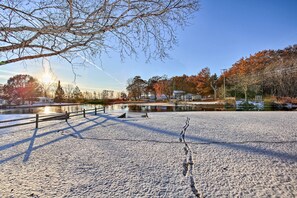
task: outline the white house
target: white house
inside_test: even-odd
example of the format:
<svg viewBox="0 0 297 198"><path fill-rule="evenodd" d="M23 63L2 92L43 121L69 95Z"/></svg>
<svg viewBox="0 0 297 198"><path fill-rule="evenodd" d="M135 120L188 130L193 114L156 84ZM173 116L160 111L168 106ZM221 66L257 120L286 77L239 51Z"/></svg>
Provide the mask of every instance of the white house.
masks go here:
<svg viewBox="0 0 297 198"><path fill-rule="evenodd" d="M53 103L53 99L52 98L44 97L37 97L36 99L38 100L33 103L36 104L40 104L49 103Z"/></svg>
<svg viewBox="0 0 297 198"><path fill-rule="evenodd" d="M7 103L7 101L3 99L0 98L0 107L2 105L6 105Z"/></svg>
<svg viewBox="0 0 297 198"><path fill-rule="evenodd" d="M173 93L173 98L179 100L191 101L194 100L201 100L201 95L193 94L189 93L185 93L185 91L178 90L174 90Z"/></svg>
<svg viewBox="0 0 297 198"><path fill-rule="evenodd" d="M185 95L185 91L178 90L174 90L173 93L173 98L175 99L182 100L183 98L184 93Z"/></svg>
<svg viewBox="0 0 297 198"><path fill-rule="evenodd" d="M167 100L168 99L166 95L165 94L161 94L159 97L157 94L157 100Z"/></svg>

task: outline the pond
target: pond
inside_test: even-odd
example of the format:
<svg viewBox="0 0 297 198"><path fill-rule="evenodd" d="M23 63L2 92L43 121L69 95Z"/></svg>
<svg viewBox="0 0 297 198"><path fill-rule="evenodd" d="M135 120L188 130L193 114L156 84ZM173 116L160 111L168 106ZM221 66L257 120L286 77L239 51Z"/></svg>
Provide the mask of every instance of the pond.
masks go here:
<svg viewBox="0 0 297 198"><path fill-rule="evenodd" d="M124 108L126 111L131 112L166 112L185 111L212 111L223 110L221 109L212 107L204 106L186 105L180 106L176 106L150 105L122 105L121 109L122 108Z"/></svg>
<svg viewBox="0 0 297 198"><path fill-rule="evenodd" d="M146 105L124 104L116 104L114 105L110 105L106 106L106 112L123 112L121 113L130 112L162 112L185 111L210 111L221 110L223 109L218 109L211 107L205 107L189 105L182 106L178 106L150 105ZM50 106L23 108L0 109L0 114L40 114L61 113L66 111L69 112L75 112L80 111L84 109L87 109L102 108L102 106L100 105L95 105L86 104L82 105L60 106Z"/></svg>
<svg viewBox="0 0 297 198"><path fill-rule="evenodd" d="M64 111L71 112L75 112L80 111L84 109L94 109L95 107L99 108L103 108L102 107L101 105L71 105L69 106L51 106L33 107L12 108L8 109L0 109L0 114L42 114L59 113L66 112Z"/></svg>

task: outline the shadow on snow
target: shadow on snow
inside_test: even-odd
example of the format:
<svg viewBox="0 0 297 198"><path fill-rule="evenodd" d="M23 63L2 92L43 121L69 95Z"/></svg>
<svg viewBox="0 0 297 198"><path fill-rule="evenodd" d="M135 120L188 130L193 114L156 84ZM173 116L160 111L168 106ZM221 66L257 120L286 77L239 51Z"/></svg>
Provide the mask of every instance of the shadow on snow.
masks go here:
<svg viewBox="0 0 297 198"><path fill-rule="evenodd" d="M10 143L0 146L0 151L3 151L25 143L30 142L27 150L23 152L16 154L0 160L0 165L14 159L15 158L24 155L23 161L24 163L28 161L33 151L55 143L70 137L73 137L81 139L93 139L105 141L107 140L144 141L150 142L171 143L179 143L179 129L175 132L153 127L140 124L127 120L123 120L106 115L100 114L99 117L93 118L86 118L86 121L73 125L67 122L68 126L57 130L48 131L41 134L37 134L38 129L33 130L33 134L32 137L23 139L13 143ZM175 142L165 142L154 140L140 140L118 139L84 138L81 134L91 129L100 125L103 127L105 122L109 121L109 120L125 124L130 126L139 128L147 131L153 133L161 134L173 137L176 137L177 141ZM216 145L227 148L239 150L245 152L252 153L278 158L284 160L297 161L297 156L292 154L260 148L254 147L250 145L245 145L245 143L297 143L297 141L287 141L273 142L257 141L235 142L224 142L216 141L212 139L208 138L204 138L191 135L187 135L186 138L190 143L195 144L209 144ZM45 143L34 147L34 143L35 143L37 139L64 130L72 130L74 133L67 134ZM93 121L95 123L80 130L74 129L88 123ZM101 118L105 119L98 122L97 120Z"/></svg>

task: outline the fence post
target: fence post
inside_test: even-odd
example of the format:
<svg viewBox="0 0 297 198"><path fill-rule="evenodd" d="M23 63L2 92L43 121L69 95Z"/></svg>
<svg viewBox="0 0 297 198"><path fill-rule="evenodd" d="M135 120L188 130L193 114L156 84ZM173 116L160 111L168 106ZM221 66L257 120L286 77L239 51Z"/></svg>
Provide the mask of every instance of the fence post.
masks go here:
<svg viewBox="0 0 297 198"><path fill-rule="evenodd" d="M105 114L105 106L103 106L103 111Z"/></svg>
<svg viewBox="0 0 297 198"><path fill-rule="evenodd" d="M65 120L67 123L68 119L67 121L68 118L68 114L66 110L65 112Z"/></svg>
<svg viewBox="0 0 297 198"><path fill-rule="evenodd" d="M38 126L39 114L36 114L36 127L35 127L37 130Z"/></svg>
<svg viewBox="0 0 297 198"><path fill-rule="evenodd" d="M85 109L83 109L83 116L85 119Z"/></svg>
<svg viewBox="0 0 297 198"><path fill-rule="evenodd" d="M97 108L95 106L95 115L97 115Z"/></svg>

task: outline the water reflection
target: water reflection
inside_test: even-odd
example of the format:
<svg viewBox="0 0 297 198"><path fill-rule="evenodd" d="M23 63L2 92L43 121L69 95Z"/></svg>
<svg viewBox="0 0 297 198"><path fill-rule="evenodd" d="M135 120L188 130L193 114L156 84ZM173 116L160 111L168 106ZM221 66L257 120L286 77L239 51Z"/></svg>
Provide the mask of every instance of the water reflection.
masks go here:
<svg viewBox="0 0 297 198"><path fill-rule="evenodd" d="M219 109L211 107L206 107L190 105L180 106L163 106L153 105L155 106L148 105L144 105L122 104L116 104L114 105L110 105L106 106L106 112L158 112L162 112L185 111L212 111L221 110L223 109ZM0 109L0 114L37 114L35 113L41 114L62 113L66 111L69 112L76 112L84 110L82 109L87 109L102 108L102 106L100 105L93 105L86 104L82 105L60 106L52 106L38 107L24 108L4 109Z"/></svg>
<svg viewBox="0 0 297 198"><path fill-rule="evenodd" d="M133 112L166 112L183 111L215 111L219 109L209 107L193 106L188 105L186 106L145 106L133 105L129 105L128 107L128 111Z"/></svg>
<svg viewBox="0 0 297 198"><path fill-rule="evenodd" d="M44 114L61 113L66 111L69 112L76 112L81 111L84 109L94 109L95 107L99 108L103 107L100 105L73 105L69 106L49 106L39 107L21 108L2 109L0 109L0 114L40 114Z"/></svg>

